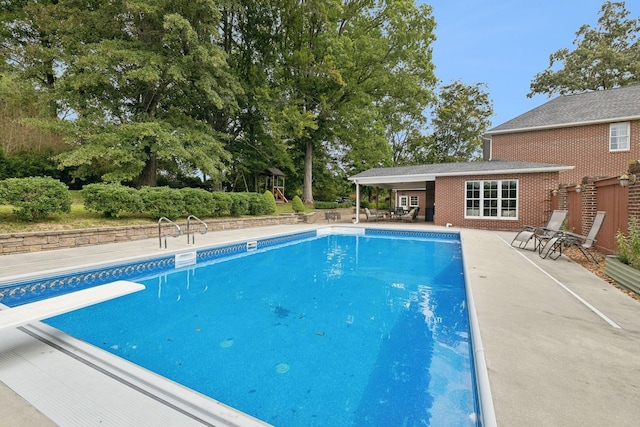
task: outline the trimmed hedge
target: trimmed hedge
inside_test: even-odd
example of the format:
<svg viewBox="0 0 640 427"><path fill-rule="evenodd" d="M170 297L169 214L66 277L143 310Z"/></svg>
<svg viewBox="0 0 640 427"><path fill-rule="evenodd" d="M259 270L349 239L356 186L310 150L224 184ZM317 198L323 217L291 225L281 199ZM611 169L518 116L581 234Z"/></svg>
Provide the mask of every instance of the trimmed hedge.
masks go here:
<svg viewBox="0 0 640 427"><path fill-rule="evenodd" d="M137 190L133 188L124 186L119 184L110 184L100 183L98 184L91 184L85 185L81 191L81 194L84 200L84 205L87 210L102 213L105 218L117 218L122 212L137 213L144 211L144 204Z"/></svg>
<svg viewBox="0 0 640 427"><path fill-rule="evenodd" d="M231 206L230 211L231 216L237 217L249 214L249 198L248 193L239 193L231 192L233 193L228 193L231 197L232 202Z"/></svg>
<svg viewBox="0 0 640 427"><path fill-rule="evenodd" d="M264 196L267 206L267 210L266 214L273 214L276 212L277 208L276 201L274 196L272 192L268 190L265 190L264 194L263 192L263 198Z"/></svg>
<svg viewBox="0 0 640 427"><path fill-rule="evenodd" d="M228 194L234 194L232 193L219 192L215 192L210 194L212 195L213 207L212 216L216 217L231 216L231 209L233 202L232 197Z"/></svg>
<svg viewBox="0 0 640 427"><path fill-rule="evenodd" d="M305 211L305 208L303 203L299 196L296 195L292 200L292 207L293 211L297 213L301 213Z"/></svg>
<svg viewBox="0 0 640 427"><path fill-rule="evenodd" d="M30 177L28 178L12 178L0 181L0 199L14 206L14 212L20 219L28 221L33 221L42 219L51 214L58 213L71 213L72 197L66 185L59 181L49 177Z"/></svg>
<svg viewBox="0 0 640 427"><path fill-rule="evenodd" d="M172 218L176 218L185 214L185 205L183 196L180 190L167 187L142 187L139 191L140 196L144 204L144 211L154 218L158 219L162 217Z"/></svg>
<svg viewBox="0 0 640 427"><path fill-rule="evenodd" d="M339 204L335 202L318 201L314 201L314 208L317 209L337 209L339 206ZM350 204L349 207L351 207Z"/></svg>
<svg viewBox="0 0 640 427"><path fill-rule="evenodd" d="M186 214L194 215L197 217L204 217L213 216L216 206L212 193L206 190L199 188L183 188L179 190L182 194L184 202L184 209Z"/></svg>

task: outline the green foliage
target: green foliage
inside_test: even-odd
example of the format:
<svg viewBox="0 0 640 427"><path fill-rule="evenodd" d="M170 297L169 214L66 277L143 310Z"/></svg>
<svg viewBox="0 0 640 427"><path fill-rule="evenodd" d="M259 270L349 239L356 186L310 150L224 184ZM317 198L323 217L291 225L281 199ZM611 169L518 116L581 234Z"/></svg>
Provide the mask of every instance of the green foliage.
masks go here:
<svg viewBox="0 0 640 427"><path fill-rule="evenodd" d="M575 49L571 51L565 47L550 55L548 68L535 76L530 86L531 92L526 96L531 97L536 94L562 95L593 90L600 90L640 83L640 48L640 19L628 19L629 11L625 9L625 3L606 1L602 6L597 28L586 25L580 27L573 42Z"/></svg>
<svg viewBox="0 0 640 427"><path fill-rule="evenodd" d="M162 217L175 218L182 216L185 212L185 205L183 196L180 190L167 187L142 187L139 191L140 196L144 204L144 211L148 213L151 217L158 219Z"/></svg>
<svg viewBox="0 0 640 427"><path fill-rule="evenodd" d="M319 201L315 201L314 204L314 208L317 209L337 209L339 205L338 203L334 202ZM349 207L351 206L349 203Z"/></svg>
<svg viewBox="0 0 640 427"><path fill-rule="evenodd" d="M276 213L277 207L275 198L272 192L268 190L266 190L263 194L267 207L266 214L272 214Z"/></svg>
<svg viewBox="0 0 640 427"><path fill-rule="evenodd" d="M136 213L140 212L144 210L144 205L141 198L136 189L118 184L104 184L89 184L83 187L81 193L84 200L84 205L87 210L102 213L105 218L117 218L121 212Z"/></svg>
<svg viewBox="0 0 640 427"><path fill-rule="evenodd" d="M67 187L61 182L49 177L31 177L29 178L11 178L0 182L0 197L8 203L15 207L14 212L17 216L24 220L29 221L39 220L44 218L53 213L69 213L71 209L72 198Z"/></svg>
<svg viewBox="0 0 640 427"><path fill-rule="evenodd" d="M22 152L16 153L8 157L4 157L0 149L0 179L13 178L20 178L36 176L50 176L59 180L61 174L57 167L56 163L50 157L54 154L49 151L36 153L32 152Z"/></svg>
<svg viewBox="0 0 640 427"><path fill-rule="evenodd" d="M369 208L371 207L371 203L367 200L361 200L360 203L360 207L363 208Z"/></svg>
<svg viewBox="0 0 640 427"><path fill-rule="evenodd" d="M296 195L292 200L292 208L295 213L301 213L305 211L305 207L300 197Z"/></svg>
<svg viewBox="0 0 640 427"><path fill-rule="evenodd" d="M230 214L235 217L249 214L249 210L250 198L249 193L243 192L234 192L230 193L227 193L231 198L232 203L230 209Z"/></svg>
<svg viewBox="0 0 640 427"><path fill-rule="evenodd" d="M249 207L249 214L257 216L262 215L266 215L269 209L269 206L267 201L263 194L257 193L248 193Z"/></svg>
<svg viewBox="0 0 640 427"><path fill-rule="evenodd" d="M232 193L216 192L211 193L213 205L212 215L215 217L220 217L227 216L231 215L231 208L233 204Z"/></svg>
<svg viewBox="0 0 640 427"><path fill-rule="evenodd" d="M198 188L182 188L180 191L183 197L186 214L194 215L197 217L205 217L212 216L216 208L216 205L212 193L206 190Z"/></svg>
<svg viewBox="0 0 640 427"><path fill-rule="evenodd" d="M616 240L617 246L616 251L616 255L620 261L633 267L640 270L640 231L638 219L634 217L632 217L629 222L629 233L626 235L618 231L616 235Z"/></svg>
<svg viewBox="0 0 640 427"><path fill-rule="evenodd" d="M493 116L493 107L488 95L483 89L484 84L467 85L457 81L443 87L439 94L439 100L434 112L433 125L434 131L430 146L428 150L429 163L458 162L464 162L475 160L479 157L482 144L482 137L490 124L489 117Z"/></svg>

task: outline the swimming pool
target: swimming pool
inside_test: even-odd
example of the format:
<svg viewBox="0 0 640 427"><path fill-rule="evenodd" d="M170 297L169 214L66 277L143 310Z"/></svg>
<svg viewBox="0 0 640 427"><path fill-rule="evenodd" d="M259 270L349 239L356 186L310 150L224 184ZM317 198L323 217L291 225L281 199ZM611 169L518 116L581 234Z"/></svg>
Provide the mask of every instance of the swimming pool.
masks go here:
<svg viewBox="0 0 640 427"><path fill-rule="evenodd" d="M51 324L96 345L275 425L475 425L478 413L459 238L452 232L434 240L434 234L370 231L365 235L334 235L283 237L269 245L256 242L256 251L236 250L231 246L197 252L198 266L164 270L157 276L143 279L148 291L49 320ZM162 322L145 330L145 314Z"/></svg>

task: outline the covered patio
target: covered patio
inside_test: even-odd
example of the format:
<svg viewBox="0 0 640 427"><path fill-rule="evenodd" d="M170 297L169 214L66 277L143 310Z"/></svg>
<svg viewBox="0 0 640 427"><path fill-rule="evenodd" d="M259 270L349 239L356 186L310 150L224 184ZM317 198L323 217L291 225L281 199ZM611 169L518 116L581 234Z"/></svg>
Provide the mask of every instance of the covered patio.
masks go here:
<svg viewBox="0 0 640 427"><path fill-rule="evenodd" d="M494 161L432 164L369 169L348 178L356 185L356 212L360 212L361 186L384 188L392 191L394 206L405 203L408 208L419 207L420 219L442 226L449 224L471 228L506 230L517 230L525 224L539 225L544 223L552 209L553 189L557 188L560 173L573 169L573 166L526 162ZM355 222L359 223L359 215L355 216Z"/></svg>

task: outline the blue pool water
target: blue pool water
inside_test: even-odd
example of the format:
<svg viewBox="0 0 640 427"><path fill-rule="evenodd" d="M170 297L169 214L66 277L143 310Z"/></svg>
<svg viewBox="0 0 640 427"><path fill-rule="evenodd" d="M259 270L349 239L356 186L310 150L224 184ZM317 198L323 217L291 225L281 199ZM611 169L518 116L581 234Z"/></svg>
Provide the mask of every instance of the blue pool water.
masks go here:
<svg viewBox="0 0 640 427"><path fill-rule="evenodd" d="M142 280L147 290L46 320L50 325L276 426L477 426L477 408L470 334L459 240L342 235L329 235L268 248L165 273Z"/></svg>

